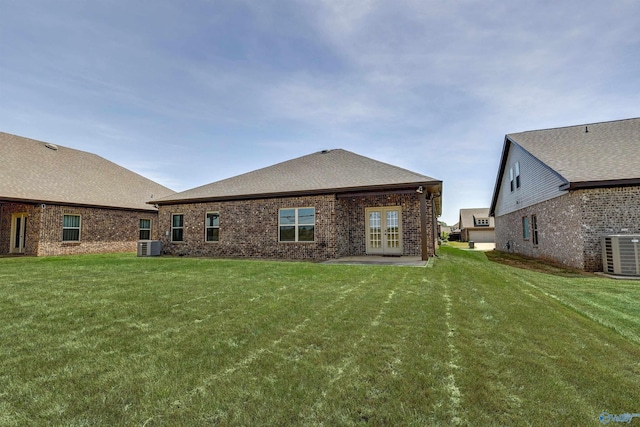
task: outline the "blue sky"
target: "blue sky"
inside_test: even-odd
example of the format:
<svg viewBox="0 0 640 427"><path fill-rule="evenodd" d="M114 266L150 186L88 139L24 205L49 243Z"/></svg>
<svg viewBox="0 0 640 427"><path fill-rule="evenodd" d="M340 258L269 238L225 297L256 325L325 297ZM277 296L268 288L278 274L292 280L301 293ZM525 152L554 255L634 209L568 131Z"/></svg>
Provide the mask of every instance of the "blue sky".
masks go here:
<svg viewBox="0 0 640 427"><path fill-rule="evenodd" d="M95 153L179 191L329 148L341 148L443 180L443 220L450 224L457 222L459 208L489 207L504 137L508 133L640 116L640 2L575 0L536 1L372 0L238 0L142 1L0 0L0 130Z"/></svg>

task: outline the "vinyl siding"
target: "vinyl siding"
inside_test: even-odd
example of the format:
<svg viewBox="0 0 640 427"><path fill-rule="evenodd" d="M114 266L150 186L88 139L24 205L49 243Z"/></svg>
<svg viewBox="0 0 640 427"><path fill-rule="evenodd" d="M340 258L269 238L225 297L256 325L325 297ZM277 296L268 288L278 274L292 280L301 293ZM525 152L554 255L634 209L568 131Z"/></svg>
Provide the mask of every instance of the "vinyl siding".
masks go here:
<svg viewBox="0 0 640 427"><path fill-rule="evenodd" d="M495 217L507 214L562 195L568 192L559 190L559 186L567 182L555 172L518 145L511 142L504 171L502 175L495 210ZM510 168L514 168L517 161L520 165L520 178L521 186L512 192L510 188Z"/></svg>

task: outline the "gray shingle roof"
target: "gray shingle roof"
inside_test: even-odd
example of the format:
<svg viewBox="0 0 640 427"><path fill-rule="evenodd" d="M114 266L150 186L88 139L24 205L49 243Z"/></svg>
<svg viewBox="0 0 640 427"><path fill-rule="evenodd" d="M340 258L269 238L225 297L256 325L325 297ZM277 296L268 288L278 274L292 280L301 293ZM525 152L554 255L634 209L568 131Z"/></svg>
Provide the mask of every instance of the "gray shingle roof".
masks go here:
<svg viewBox="0 0 640 427"><path fill-rule="evenodd" d="M630 119L573 126L508 134L507 138L520 146L561 175L570 183L581 183L640 179L640 118Z"/></svg>
<svg viewBox="0 0 640 427"><path fill-rule="evenodd" d="M152 206L146 203L152 199L170 195L173 191L97 155L35 140L0 132L0 200L26 201L40 203L52 203L134 209L153 210Z"/></svg>
<svg viewBox="0 0 640 427"><path fill-rule="evenodd" d="M386 189L425 185L441 185L440 181L405 169L381 162L341 149L334 149L315 153L226 179L172 195L156 201L161 204L190 201L243 198L256 198L270 196L300 194L315 194L378 189Z"/></svg>

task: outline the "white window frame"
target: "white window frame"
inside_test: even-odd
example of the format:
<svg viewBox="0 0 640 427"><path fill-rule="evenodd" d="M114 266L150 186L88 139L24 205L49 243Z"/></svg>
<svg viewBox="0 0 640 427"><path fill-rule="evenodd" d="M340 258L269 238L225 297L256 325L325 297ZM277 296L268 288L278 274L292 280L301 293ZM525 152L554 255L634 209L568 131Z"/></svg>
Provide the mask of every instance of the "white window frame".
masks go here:
<svg viewBox="0 0 640 427"><path fill-rule="evenodd" d="M530 240L530 223L529 218L528 216L524 216L523 215L522 220L523 240Z"/></svg>
<svg viewBox="0 0 640 427"><path fill-rule="evenodd" d="M27 220L29 216L26 212L21 212L12 214L11 221L10 248L10 253L24 253L26 245L27 235L26 229L27 227ZM18 219L20 220L18 225Z"/></svg>
<svg viewBox="0 0 640 427"><path fill-rule="evenodd" d="M184 242L184 214L182 213L172 213L171 216L171 242L178 242L176 243ZM177 229L182 230L182 240L174 240L174 230L179 230ZM177 216L181 216L182 218L182 225L178 227L174 227L174 217L176 217Z"/></svg>
<svg viewBox="0 0 640 427"><path fill-rule="evenodd" d="M152 223L152 219L148 218L140 218L139 223L139 240L150 240L151 238ZM149 236L148 238L144 239L141 237L141 233L144 231L148 232ZM148 221L149 227L147 228L143 228L142 225L142 221Z"/></svg>
<svg viewBox="0 0 640 427"><path fill-rule="evenodd" d="M514 175L513 167L511 167L509 171L510 179L510 191L512 192L515 190Z"/></svg>
<svg viewBox="0 0 640 427"><path fill-rule="evenodd" d="M532 235L533 245L537 246L539 243L539 234L538 227L537 216L538 215L535 214L531 215L531 219Z"/></svg>
<svg viewBox="0 0 640 427"><path fill-rule="evenodd" d="M477 218L476 221L476 226L489 226L490 224L490 222L488 218Z"/></svg>
<svg viewBox="0 0 640 427"><path fill-rule="evenodd" d="M205 234L204 238L206 243L218 243L220 240L220 213L217 211L209 211L205 213ZM208 233L209 229L217 229L218 231L218 239L216 240L209 240L208 237ZM218 225L208 225L208 221L209 215L217 215L218 219Z"/></svg>
<svg viewBox="0 0 640 427"><path fill-rule="evenodd" d="M283 243L314 243L316 235L315 230L316 225L315 222L316 212L316 208L311 206L306 207L288 208L283 208L279 209L278 214L278 242ZM301 223L299 220L299 211L306 209L313 209L313 223ZM300 227L304 227L307 226L313 226L313 240L300 240L299 231ZM285 224L281 223L281 212L287 210L294 210L294 222ZM282 235L281 232L282 227L294 227L294 240L281 240Z"/></svg>
<svg viewBox="0 0 640 427"><path fill-rule="evenodd" d="M79 214L63 214L62 237L62 241L72 243L79 242L81 241L82 227L82 216ZM69 227L64 225L66 217L78 217L78 226ZM65 230L78 230L78 238L73 240L69 239L65 239Z"/></svg>
<svg viewBox="0 0 640 427"><path fill-rule="evenodd" d="M521 187L520 172L520 165L518 160L515 164L515 177L516 189L518 189Z"/></svg>

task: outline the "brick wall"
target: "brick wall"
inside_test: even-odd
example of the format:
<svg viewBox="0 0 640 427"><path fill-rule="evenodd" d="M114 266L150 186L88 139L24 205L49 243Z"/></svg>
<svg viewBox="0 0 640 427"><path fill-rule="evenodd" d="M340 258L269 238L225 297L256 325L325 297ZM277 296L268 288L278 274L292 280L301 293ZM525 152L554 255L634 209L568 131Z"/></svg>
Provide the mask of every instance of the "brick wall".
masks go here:
<svg viewBox="0 0 640 427"><path fill-rule="evenodd" d="M33 204L3 204L1 208L0 223L0 255L9 253L10 246L12 214L24 212L28 214L27 223L27 235L25 249L25 254L41 256L96 253L123 252L136 252L139 235L139 219L152 219L152 238L157 238L157 212L129 211L124 210ZM81 215L81 233L79 242L62 242L63 216L66 214Z"/></svg>
<svg viewBox="0 0 640 427"><path fill-rule="evenodd" d="M139 238L139 219L152 219L152 238L157 238L157 212L149 212L94 208L47 205L41 212L41 230L38 255L60 255L98 253L127 252L136 252ZM81 230L79 242L62 242L62 235L63 218L65 214L81 215Z"/></svg>
<svg viewBox="0 0 640 427"><path fill-rule="evenodd" d="M614 234L640 234L640 186L577 190L559 197L496 218L496 248L505 251L507 241L511 242L516 252L531 256L552 259L566 265L588 271L602 271L602 266L600 238L605 235ZM533 239L524 240L522 236L522 217L526 215L530 220L532 213L537 216L539 235L539 245L533 245Z"/></svg>
<svg viewBox="0 0 640 427"><path fill-rule="evenodd" d="M323 260L346 256L357 256L366 254L365 227L365 208L377 206L402 206L404 255L421 255L420 213L418 193L412 194L394 194L383 196L358 196L337 198L333 195L329 195L202 203L166 205L160 207L159 220L163 252L174 255L236 257L254 257L272 259L300 259ZM315 242L295 243L278 241L278 218L279 208L314 207L316 211ZM205 242L205 217L207 212L218 212L220 216L219 242ZM171 222L173 214L184 214L184 242L171 242ZM428 229L430 239L434 240L432 224ZM430 203L427 217L431 218Z"/></svg>
<svg viewBox="0 0 640 427"><path fill-rule="evenodd" d="M160 206L159 219L163 251L168 254L177 255L227 257L251 257L271 259L314 259L318 260L335 258L338 244L335 229L335 197L331 195L318 195L320 196L280 198L187 204ZM315 242L279 242L278 226L279 208L315 207ZM220 217L219 242L205 242L205 217L207 212L218 212ZM184 214L184 242L171 242L171 223L173 214Z"/></svg>
<svg viewBox="0 0 640 427"><path fill-rule="evenodd" d="M495 218L496 250L507 251L507 242L511 243L511 251L529 256L550 259L575 268L583 268L583 260L584 244L581 234L582 215L580 199L573 192L568 194ZM533 236L531 229L531 215L536 215L538 227L538 245L534 245ZM522 219L526 215L529 219L530 235L528 239L523 239L523 232Z"/></svg>
<svg viewBox="0 0 640 427"><path fill-rule="evenodd" d="M602 258L600 238L605 235L618 234L640 234L640 186L579 190L575 192L575 196L579 198L582 204L583 215L582 232L584 243L584 268L588 271L603 271Z"/></svg>

